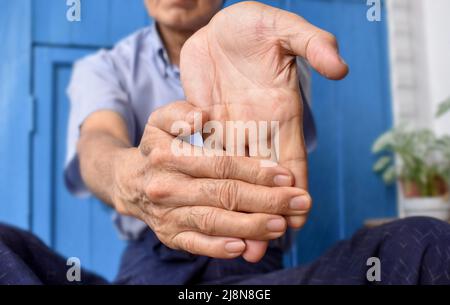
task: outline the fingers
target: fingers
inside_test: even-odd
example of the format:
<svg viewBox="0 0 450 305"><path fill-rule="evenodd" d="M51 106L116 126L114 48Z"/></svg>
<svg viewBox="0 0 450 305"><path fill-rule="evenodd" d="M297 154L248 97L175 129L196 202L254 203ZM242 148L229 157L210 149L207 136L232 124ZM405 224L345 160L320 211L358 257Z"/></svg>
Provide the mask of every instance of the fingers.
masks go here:
<svg viewBox="0 0 450 305"><path fill-rule="evenodd" d="M295 178L295 186L306 191L308 188L308 179L307 158L306 147L303 136L302 124L299 117L293 117L293 118L281 126L280 125L279 138L280 147L279 150L279 163L284 167L289 169L293 174ZM287 217L288 225L293 228L299 228L304 225L305 220L304 216ZM311 199L308 202L308 211L311 206Z"/></svg>
<svg viewBox="0 0 450 305"><path fill-rule="evenodd" d="M247 261L253 263L259 262L263 257L264 256L268 246L268 242L266 241L250 240L245 240L245 242L246 246L244 251L242 254L243 258Z"/></svg>
<svg viewBox="0 0 450 305"><path fill-rule="evenodd" d="M151 201L172 206L187 205L200 205L217 207L233 211L264 213L298 217L287 217L288 223L292 228L300 228L305 222L305 216L311 205L311 198L306 194L307 186L307 161L300 120L297 116L280 126L280 139L279 160L281 167L261 167L260 160L245 157L211 156L196 157L192 156L173 156L168 144L173 140L172 136L153 126L149 126L148 130L140 146L141 151L148 151L144 154L148 157L150 168L162 168L167 175L161 174L153 178L148 187L148 196ZM210 179L185 179L183 175L173 176L174 172L181 173L195 177L213 177ZM296 188L286 187L270 188L266 186L291 185L294 179ZM203 149L187 144L194 149ZM144 150L146 142L150 148ZM185 109L190 108L181 106Z"/></svg>
<svg viewBox="0 0 450 305"><path fill-rule="evenodd" d="M183 135L190 135L201 130L203 124L203 120L207 120L207 114L201 110L184 101L176 101L178 102L173 102L154 111L150 116L147 124L162 130L174 136Z"/></svg>
<svg viewBox="0 0 450 305"><path fill-rule="evenodd" d="M175 161L178 169L182 172L192 177L202 178L223 179L229 179L238 180L258 185L273 186L292 186L294 182L294 178L290 171L280 166L268 167L262 167L260 160L252 158L246 157L216 156L204 157L199 157L179 156ZM195 147L196 150L202 150L202 147ZM202 154L209 154L203 150Z"/></svg>
<svg viewBox="0 0 450 305"><path fill-rule="evenodd" d="M253 213L262 213L282 215L303 215L307 213L311 204L311 199L308 193L302 189L291 187L271 187L256 185L236 180L210 179L186 179L182 177L172 178L168 177L159 179L153 182L155 186L155 192L150 187L148 195L151 201L168 206L206 206L215 207L231 211L235 211Z"/></svg>
<svg viewBox="0 0 450 305"><path fill-rule="evenodd" d="M327 78L334 79L340 79L346 76L348 72L348 66L339 55L337 42L333 35L319 28L314 26L301 17L293 13L256 2L241 2L222 10L222 14L228 13L230 24L232 21L237 22L235 17L238 12L240 16L247 16L247 18L242 18L244 21L239 20L241 25L245 25L248 28L255 28L259 35L263 29L265 36L272 38L276 38L273 41L279 40L283 48L292 55L300 56L308 60L312 67Z"/></svg>
<svg viewBox="0 0 450 305"><path fill-rule="evenodd" d="M294 182L294 177L289 170L280 166L263 167L260 160L247 157L215 156L204 148L192 145L178 140L157 128L152 126L147 126L146 130L139 147L142 153L147 157L153 168L163 168L182 173L195 178L228 179L238 180L254 184L269 186L292 186ZM182 144L184 148L179 150L186 153L176 154L172 151L174 142L176 147Z"/></svg>
<svg viewBox="0 0 450 305"><path fill-rule="evenodd" d="M238 257L245 251L246 245L241 239L238 239L226 237L209 236L198 232L190 231L185 231L178 234L172 239L173 247L179 249L198 255L202 255L216 258L227 259Z"/></svg>
<svg viewBox="0 0 450 305"><path fill-rule="evenodd" d="M172 210L173 216L178 219L179 231L193 231L212 236L227 236L235 238L241 238L257 240L270 240L275 239L284 234L287 226L285 219L281 216L258 213L248 214L223 210L218 208L210 207L193 206L191 207L182 207Z"/></svg>
<svg viewBox="0 0 450 305"><path fill-rule="evenodd" d="M312 67L327 78L334 79L343 79L348 73L348 67L339 54L336 38L331 34L314 26L301 17L291 13L285 12L279 14L276 23L276 27L282 35L283 47L294 55L300 56L308 60Z"/></svg>

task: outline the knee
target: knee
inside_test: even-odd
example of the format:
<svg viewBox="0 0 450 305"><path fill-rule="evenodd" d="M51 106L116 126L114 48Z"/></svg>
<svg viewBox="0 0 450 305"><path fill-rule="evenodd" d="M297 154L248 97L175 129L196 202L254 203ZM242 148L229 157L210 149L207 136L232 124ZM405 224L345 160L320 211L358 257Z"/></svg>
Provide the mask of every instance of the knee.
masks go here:
<svg viewBox="0 0 450 305"><path fill-rule="evenodd" d="M418 216L416 217L410 217L399 220L395 222L396 226L405 228L409 230L424 231L434 230L441 231L450 231L450 224L441 220L434 218L422 216Z"/></svg>
<svg viewBox="0 0 450 305"><path fill-rule="evenodd" d="M0 243L9 246L12 244L16 244L27 238L27 236L31 234L30 233L15 227L1 223L0 224Z"/></svg>
<svg viewBox="0 0 450 305"><path fill-rule="evenodd" d="M12 235L14 235L14 233L16 229L8 225L1 223L0 224L0 242L2 242L11 239Z"/></svg>
<svg viewBox="0 0 450 305"><path fill-rule="evenodd" d="M387 226L387 232L393 235L398 237L411 238L422 241L423 240L427 240L431 242L446 243L450 244L450 224L446 222L434 218L428 217L411 217L396 221L388 225Z"/></svg>

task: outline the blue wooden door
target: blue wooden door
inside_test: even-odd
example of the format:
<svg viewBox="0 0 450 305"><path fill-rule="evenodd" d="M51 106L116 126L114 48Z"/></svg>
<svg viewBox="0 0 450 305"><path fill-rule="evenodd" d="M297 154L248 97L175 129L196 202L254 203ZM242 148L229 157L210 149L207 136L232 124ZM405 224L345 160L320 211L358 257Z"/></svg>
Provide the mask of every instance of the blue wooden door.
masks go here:
<svg viewBox="0 0 450 305"><path fill-rule="evenodd" d="M66 12L68 8L65 0L33 0L33 35L35 43L49 45L82 46L95 46L100 47L111 46L119 40L130 34L138 28L148 24L149 19L144 4L144 0L81 0L81 22L68 22L66 18Z"/></svg>
<svg viewBox="0 0 450 305"><path fill-rule="evenodd" d="M287 256L285 261L287 265L296 265L308 262L316 258L336 242L348 237L361 227L366 219L396 215L395 188L387 188L371 170L374 159L370 152L371 144L378 135L391 126L391 102L390 97L387 34L387 14L383 4L381 14L381 22L369 22L366 16L369 7L366 0L266 0L261 2L291 11L306 18L310 22L334 34L338 39L341 53L350 66L350 73L344 81L329 81L316 73L312 74L312 107L317 127L318 139L317 149L309 155L309 175L310 191L313 198L314 206L306 226L299 232L296 245ZM226 1L230 4L240 1Z"/></svg>
<svg viewBox="0 0 450 305"><path fill-rule="evenodd" d="M118 262L123 244L118 238L111 222L111 216L112 210L93 198L79 199L72 196L64 187L63 173L66 144L67 118L70 106L66 94L66 90L71 74L72 63L77 59L94 51L94 49L38 47L34 51L35 64L34 69L34 79L36 114L36 123L33 139L33 160L32 177L33 185L31 229L49 245L60 253L68 257L78 257L81 261L82 266L94 270L111 279L117 270Z"/></svg>
<svg viewBox="0 0 450 305"><path fill-rule="evenodd" d="M377 136L391 126L391 102L390 97L387 34L387 15L383 5L381 13L381 22L369 22L366 17L366 13L369 8L363 0L293 0L287 2L287 9L303 16L312 23L333 33L338 39L341 53L350 66L350 73L345 80L337 82L327 80L314 72L312 83L312 97L313 109L318 131L318 149L310 155L310 190L315 204L307 224L299 234L294 260L294 264L311 261L340 239L347 238L363 225L364 220L370 218L394 216L396 213L395 188L386 188L381 181L371 170L374 159L370 152L371 144Z"/></svg>
<svg viewBox="0 0 450 305"><path fill-rule="evenodd" d="M30 78L30 71L31 45L30 41L31 17L31 12L29 0L19 0L15 1L0 1L0 40L3 44L0 48L0 221L10 223L25 229L29 228L29 201L30 197L29 188L30 181L29 176L29 168L30 152L29 147L30 135L33 125L32 101L28 86Z"/></svg>
<svg viewBox="0 0 450 305"><path fill-rule="evenodd" d="M18 36L25 42L16 48L1 48L1 75L10 75L11 71L21 71L17 81L2 83L2 109L4 117L0 121L1 159L0 167L2 198L6 198L0 207L0 219L31 229L63 255L80 257L83 267L90 268L111 279L116 271L123 243L119 240L110 220L111 210L93 199L78 200L67 193L62 181L68 108L69 106L65 93L73 61L101 47L108 47L127 34L149 22L141 0L82 0L82 23L69 23L65 18L66 4L60 0L8 1L9 13L0 14L3 20L24 18L23 22L7 22L12 30L6 38L10 47ZM310 261L338 240L347 237L360 227L366 218L391 216L395 214L395 193L393 189L386 189L370 169L373 159L369 149L374 138L391 124L391 109L389 89L386 24L387 16L383 7L381 22L369 23L366 18L366 0L267 0L262 2L293 11L305 17L311 22L335 34L340 42L341 50L351 69L350 75L343 82L331 82L313 73L313 108L318 130L319 143L316 151L310 155L310 188L315 204L308 223L301 233L287 263L294 264ZM237 2L229 0L226 5Z"/></svg>
<svg viewBox="0 0 450 305"><path fill-rule="evenodd" d="M34 111L35 123L31 146L31 206L29 227L49 245L64 256L74 256L80 258L82 266L97 272L111 280L117 271L119 259L124 243L120 240L111 220L113 210L93 198L80 199L72 196L65 188L63 178L63 170L66 147L66 135L69 104L66 95L66 90L70 77L73 62L81 57L96 52L98 48L109 47L127 35L150 22L142 0L81 0L81 22L67 22L66 17L67 6L66 1L54 0L33 0L32 5L32 15L33 59L31 91L34 97Z"/></svg>

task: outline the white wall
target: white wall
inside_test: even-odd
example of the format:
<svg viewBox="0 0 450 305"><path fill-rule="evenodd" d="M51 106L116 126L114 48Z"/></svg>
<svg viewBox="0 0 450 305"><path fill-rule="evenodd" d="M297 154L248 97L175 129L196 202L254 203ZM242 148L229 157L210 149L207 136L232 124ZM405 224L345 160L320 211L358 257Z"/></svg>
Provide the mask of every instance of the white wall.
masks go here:
<svg viewBox="0 0 450 305"><path fill-rule="evenodd" d="M391 83L394 120L396 124L406 122L410 125L417 127L426 127L433 128L437 134L450 133L450 113L437 120L434 117L439 103L450 96L450 0L386 0L387 6L390 56ZM404 199L400 190L398 196L398 209L400 217L404 215Z"/></svg>
<svg viewBox="0 0 450 305"><path fill-rule="evenodd" d="M437 105L442 101L450 96L450 0L422 0L423 14L423 22L425 33L424 38L424 45L428 70L427 78L429 91L429 97L434 114L436 113ZM433 126L437 133L450 133L450 113L438 120L434 120Z"/></svg>
<svg viewBox="0 0 450 305"><path fill-rule="evenodd" d="M391 71L394 117L396 123L407 122L418 127L433 127L438 134L450 133L450 113L438 120L434 118L438 104L445 99L450 96L450 0L387 0L388 12L389 36Z"/></svg>

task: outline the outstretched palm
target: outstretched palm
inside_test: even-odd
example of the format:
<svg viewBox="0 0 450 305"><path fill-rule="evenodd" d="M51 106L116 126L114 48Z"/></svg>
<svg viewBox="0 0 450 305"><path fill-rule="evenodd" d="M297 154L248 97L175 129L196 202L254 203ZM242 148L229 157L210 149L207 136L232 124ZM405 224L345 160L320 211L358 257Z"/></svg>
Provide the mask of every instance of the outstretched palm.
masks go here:
<svg viewBox="0 0 450 305"><path fill-rule="evenodd" d="M301 56L308 59L309 63L321 73L330 78L337 79L345 76L347 68L338 55L335 41L333 36L311 25L297 15L255 2L243 2L224 9L213 18L210 23L192 36L184 45L181 55L181 71L182 81L187 101L207 112L210 120L227 121L279 121L279 133L278 162L292 171L295 177L295 186L307 189L307 165L302 126L302 105L296 67L295 56ZM247 242L249 250L246 259L257 260L264 252L266 244L258 242ZM297 217L288 219L291 226L298 228L305 220Z"/></svg>

